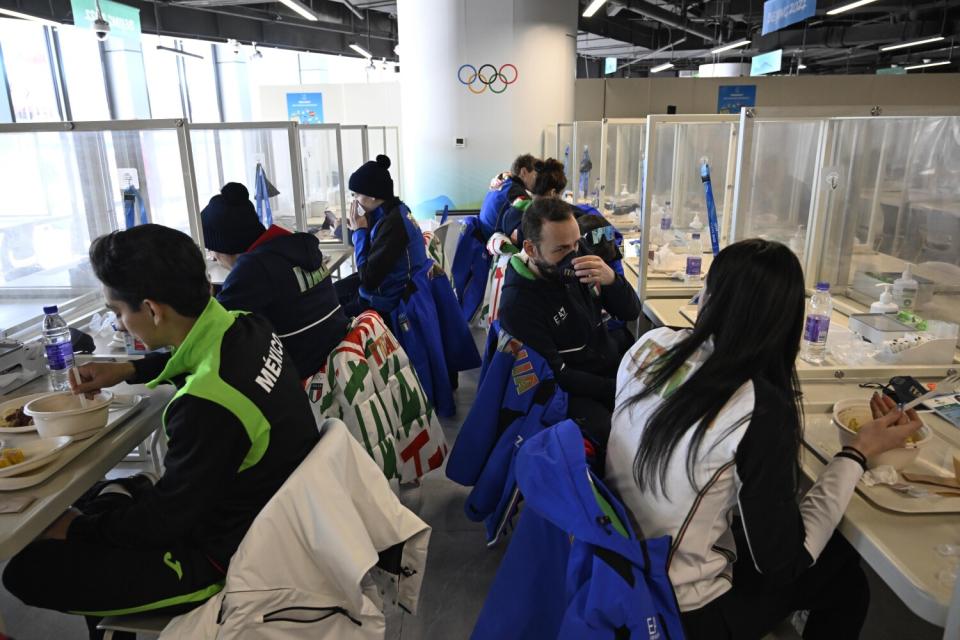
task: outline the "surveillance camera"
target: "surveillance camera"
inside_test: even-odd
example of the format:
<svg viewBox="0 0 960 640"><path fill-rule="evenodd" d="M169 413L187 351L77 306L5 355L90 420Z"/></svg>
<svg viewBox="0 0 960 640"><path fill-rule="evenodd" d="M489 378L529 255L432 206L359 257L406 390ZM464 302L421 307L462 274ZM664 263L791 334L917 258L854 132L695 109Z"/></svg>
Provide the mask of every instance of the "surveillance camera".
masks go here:
<svg viewBox="0 0 960 640"><path fill-rule="evenodd" d="M93 22L93 29L98 40L103 41L107 40L110 32L110 24L100 16Z"/></svg>

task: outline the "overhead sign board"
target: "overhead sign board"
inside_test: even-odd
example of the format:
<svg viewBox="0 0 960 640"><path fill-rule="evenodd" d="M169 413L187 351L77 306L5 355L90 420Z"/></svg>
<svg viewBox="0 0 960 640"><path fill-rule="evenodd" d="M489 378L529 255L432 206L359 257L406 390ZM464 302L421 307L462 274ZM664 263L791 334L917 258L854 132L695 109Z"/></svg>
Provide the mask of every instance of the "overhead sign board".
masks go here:
<svg viewBox="0 0 960 640"><path fill-rule="evenodd" d="M751 76L759 76L779 72L782 67L782 58L783 50L779 49L774 51L757 55L752 58L751 63Z"/></svg>
<svg viewBox="0 0 960 640"><path fill-rule="evenodd" d="M762 36L814 16L816 12L816 0L768 0L764 3Z"/></svg>
<svg viewBox="0 0 960 640"><path fill-rule="evenodd" d="M110 25L109 38L120 40L139 51L141 29L139 9L108 0L100 0L100 9L104 18ZM92 31L94 23L98 16L96 0L71 0L71 6L74 18L74 26Z"/></svg>

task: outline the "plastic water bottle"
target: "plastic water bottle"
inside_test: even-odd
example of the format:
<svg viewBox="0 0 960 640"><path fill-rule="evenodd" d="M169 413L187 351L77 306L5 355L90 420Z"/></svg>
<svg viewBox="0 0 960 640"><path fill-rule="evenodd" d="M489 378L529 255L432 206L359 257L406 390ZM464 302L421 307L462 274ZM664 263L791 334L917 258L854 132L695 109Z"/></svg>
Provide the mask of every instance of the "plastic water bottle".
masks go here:
<svg viewBox="0 0 960 640"><path fill-rule="evenodd" d="M701 239L701 234L698 232L693 232L689 241L687 250L684 281L688 284L699 284L702 274L702 265L703 247Z"/></svg>
<svg viewBox="0 0 960 640"><path fill-rule="evenodd" d="M47 364L49 372L48 376L52 388L57 391L64 391L70 388L69 381L70 371L74 365L74 357L69 327L58 313L58 306L48 306L43 309L45 316L43 320L42 332Z"/></svg>
<svg viewBox="0 0 960 640"><path fill-rule="evenodd" d="M670 201L667 201L663 209L660 219L660 245L671 243L672 213Z"/></svg>
<svg viewBox="0 0 960 640"><path fill-rule="evenodd" d="M801 357L809 363L818 365L824 363L826 344L832 312L832 299L829 291L830 287L829 283L819 282L808 304L801 349Z"/></svg>

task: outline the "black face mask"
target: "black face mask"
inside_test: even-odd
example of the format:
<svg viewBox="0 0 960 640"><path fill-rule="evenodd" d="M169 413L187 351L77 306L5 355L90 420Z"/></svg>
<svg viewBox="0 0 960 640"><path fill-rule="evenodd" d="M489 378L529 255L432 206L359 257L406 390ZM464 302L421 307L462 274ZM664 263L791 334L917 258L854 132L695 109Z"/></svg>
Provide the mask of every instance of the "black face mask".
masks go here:
<svg viewBox="0 0 960 640"><path fill-rule="evenodd" d="M573 260L579 255L579 251L572 251L567 254L556 264L547 263L538 259L534 260L538 270L543 278L549 280L556 282L562 282L576 281L576 276L573 265Z"/></svg>

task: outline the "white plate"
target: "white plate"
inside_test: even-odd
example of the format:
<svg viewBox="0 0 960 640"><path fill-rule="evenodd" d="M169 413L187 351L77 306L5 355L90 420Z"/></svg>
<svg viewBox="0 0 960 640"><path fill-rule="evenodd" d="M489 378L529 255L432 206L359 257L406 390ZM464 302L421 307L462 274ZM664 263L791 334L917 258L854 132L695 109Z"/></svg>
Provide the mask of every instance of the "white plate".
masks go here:
<svg viewBox="0 0 960 640"><path fill-rule="evenodd" d="M23 407L29 402L35 399L51 393L52 392L45 392L27 395L0 403L0 418L10 410ZM0 427L0 434L22 434L36 431L36 425L31 425L24 427Z"/></svg>
<svg viewBox="0 0 960 640"><path fill-rule="evenodd" d="M0 479L21 474L34 469L41 467L50 462L66 447L75 440L71 435L49 438L43 438L27 442L18 447L25 454L25 460L21 463L0 469Z"/></svg>

